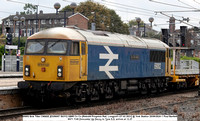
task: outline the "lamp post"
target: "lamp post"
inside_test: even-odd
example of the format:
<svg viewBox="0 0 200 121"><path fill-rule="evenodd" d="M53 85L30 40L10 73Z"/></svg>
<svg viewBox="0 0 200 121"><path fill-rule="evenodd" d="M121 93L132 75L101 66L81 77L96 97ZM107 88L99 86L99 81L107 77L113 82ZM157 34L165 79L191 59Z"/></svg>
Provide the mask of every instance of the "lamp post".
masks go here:
<svg viewBox="0 0 200 121"><path fill-rule="evenodd" d="M90 13L94 15L93 23L92 21L91 25L91 30L95 31L96 29L96 12L92 12Z"/></svg>
<svg viewBox="0 0 200 121"><path fill-rule="evenodd" d="M59 10L61 6L60 3L56 3L55 2L54 7L56 10L56 16L58 13L58 8ZM78 5L74 2L73 1L70 5L71 9L72 7L73 13L74 15L74 10L77 6ZM66 25L67 16L66 18L66 13L67 11L65 9L64 14L64 27L66 27L67 23Z"/></svg>
<svg viewBox="0 0 200 121"><path fill-rule="evenodd" d="M151 16L149 19L151 30L152 28L152 23L154 20L153 16L152 18ZM146 24L144 22L144 37L147 35L145 34L146 32Z"/></svg>
<svg viewBox="0 0 200 121"><path fill-rule="evenodd" d="M55 2L54 7L56 10L56 16L58 14L58 10L61 6L60 3L56 3Z"/></svg>
<svg viewBox="0 0 200 121"><path fill-rule="evenodd" d="M19 64L20 58L19 60L20 52L20 32L21 34L20 29L21 31L20 26L21 22L24 22L25 21L25 17L21 17L19 21L19 17L18 16L14 16L13 21L14 19L14 21L19 23L19 30L18 39L18 43L17 56L17 68L16 69L18 73L19 71Z"/></svg>
<svg viewBox="0 0 200 121"><path fill-rule="evenodd" d="M78 5L74 2L73 1L70 5L70 6L73 11L72 10L73 14L72 12L73 15L75 11L75 9L77 6Z"/></svg>
<svg viewBox="0 0 200 121"><path fill-rule="evenodd" d="M140 31L139 33L140 26L141 18L137 17L139 18L136 18L136 20L138 24L138 36L140 36Z"/></svg>
<svg viewBox="0 0 200 121"><path fill-rule="evenodd" d="M153 19L155 18L151 17L150 16L149 21L151 24L151 29L152 27L152 22L155 20Z"/></svg>
<svg viewBox="0 0 200 121"><path fill-rule="evenodd" d="M38 5L35 6L37 7L36 14L36 32L37 34L38 22Z"/></svg>

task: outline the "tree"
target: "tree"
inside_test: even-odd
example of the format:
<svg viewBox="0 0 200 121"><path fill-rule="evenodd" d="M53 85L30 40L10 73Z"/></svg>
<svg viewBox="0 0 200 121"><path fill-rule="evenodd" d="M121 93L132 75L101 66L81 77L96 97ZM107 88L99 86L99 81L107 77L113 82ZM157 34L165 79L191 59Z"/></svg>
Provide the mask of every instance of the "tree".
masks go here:
<svg viewBox="0 0 200 121"><path fill-rule="evenodd" d="M94 22L96 23L96 30L100 30L114 32L127 34L129 33L128 30L127 26L122 22L120 17L118 16L114 10L109 9L103 5L101 5L98 3L93 2L89 1L85 1L87 2L81 2L79 6L77 6L76 11L86 16L89 20L89 30L91 27L91 23Z"/></svg>
<svg viewBox="0 0 200 121"><path fill-rule="evenodd" d="M134 20L129 21L128 26L130 27L134 26L138 26L138 21L137 23L136 19L132 19ZM140 27L144 27L144 21L141 20L140 25Z"/></svg>
<svg viewBox="0 0 200 121"><path fill-rule="evenodd" d="M81 2L79 6L77 6L76 11L77 11L82 14L86 16L88 19L89 17L89 29L92 27L90 26L92 22L95 22L96 24L96 28L97 30L101 30L105 31L109 25L110 23L110 15L108 9L104 6L97 3L91 2L92 1L88 1L84 2Z"/></svg>
<svg viewBox="0 0 200 121"><path fill-rule="evenodd" d="M22 15L28 15L36 13L38 5L37 7L37 5L29 4L30 3L26 4L25 3L24 10L25 11L19 13Z"/></svg>
<svg viewBox="0 0 200 121"><path fill-rule="evenodd" d="M110 19L110 30L111 32L115 32L125 34L129 34L128 27L128 25L122 22L120 17L118 16L114 10L109 10L110 16L111 14Z"/></svg>
<svg viewBox="0 0 200 121"><path fill-rule="evenodd" d="M0 26L0 36L2 33L2 26Z"/></svg>
<svg viewBox="0 0 200 121"><path fill-rule="evenodd" d="M67 11L68 12L72 12L73 11L71 7L69 6L71 5L69 5L65 6L65 7L61 9L61 12Z"/></svg>
<svg viewBox="0 0 200 121"><path fill-rule="evenodd" d="M146 36L150 38L155 38L160 40L162 35L161 32L157 33L153 32L154 31L150 31L146 33Z"/></svg>

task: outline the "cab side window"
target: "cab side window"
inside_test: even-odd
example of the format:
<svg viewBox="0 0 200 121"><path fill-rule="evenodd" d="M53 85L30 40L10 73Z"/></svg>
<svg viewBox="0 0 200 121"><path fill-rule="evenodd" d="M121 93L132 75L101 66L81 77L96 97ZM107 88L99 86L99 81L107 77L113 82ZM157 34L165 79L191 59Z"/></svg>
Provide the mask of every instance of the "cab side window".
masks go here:
<svg viewBox="0 0 200 121"><path fill-rule="evenodd" d="M72 42L71 44L70 55L73 55L78 56L79 54L79 42Z"/></svg>
<svg viewBox="0 0 200 121"><path fill-rule="evenodd" d="M85 43L82 43L81 46L82 55L85 55L86 51L85 53L86 49L85 51L86 47L85 49Z"/></svg>

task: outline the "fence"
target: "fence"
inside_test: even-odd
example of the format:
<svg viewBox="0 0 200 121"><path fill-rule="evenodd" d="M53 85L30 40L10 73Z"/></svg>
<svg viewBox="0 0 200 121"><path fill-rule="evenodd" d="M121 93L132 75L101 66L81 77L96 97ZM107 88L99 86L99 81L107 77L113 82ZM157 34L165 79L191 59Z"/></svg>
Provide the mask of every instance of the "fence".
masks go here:
<svg viewBox="0 0 200 121"><path fill-rule="evenodd" d="M16 65L17 67L17 56L13 55L6 55L5 58L5 71L8 72L8 71L11 72L16 72L16 67L17 69ZM23 69L23 56L20 56L20 57L19 71L21 71L22 73ZM2 56L2 69L0 70L4 71L4 56Z"/></svg>

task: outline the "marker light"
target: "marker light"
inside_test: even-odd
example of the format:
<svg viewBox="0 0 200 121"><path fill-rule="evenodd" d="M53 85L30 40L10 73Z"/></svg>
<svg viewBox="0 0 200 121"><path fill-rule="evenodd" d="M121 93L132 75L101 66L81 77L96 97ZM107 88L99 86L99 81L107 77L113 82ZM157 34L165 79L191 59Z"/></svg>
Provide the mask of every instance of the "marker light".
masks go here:
<svg viewBox="0 0 200 121"><path fill-rule="evenodd" d="M30 65L25 65L25 67L24 72L25 76L30 76Z"/></svg>
<svg viewBox="0 0 200 121"><path fill-rule="evenodd" d="M63 66L58 66L57 69L57 76L59 77L63 77Z"/></svg>

